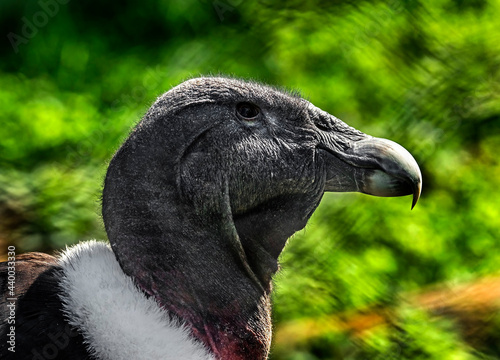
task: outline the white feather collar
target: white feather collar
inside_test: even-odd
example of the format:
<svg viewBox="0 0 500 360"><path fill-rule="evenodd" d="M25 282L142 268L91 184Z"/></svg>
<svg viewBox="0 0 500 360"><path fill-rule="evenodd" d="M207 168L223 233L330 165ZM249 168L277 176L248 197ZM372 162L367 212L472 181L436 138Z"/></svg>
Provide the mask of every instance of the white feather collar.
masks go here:
<svg viewBox="0 0 500 360"><path fill-rule="evenodd" d="M189 330L182 324L171 319L166 311L160 308L153 299L149 299L136 287L131 278L124 274L109 245L102 242L88 241L74 246L66 250L58 260L64 271L64 276L61 283L63 291L61 296L64 311L71 325L79 329L83 335L87 348L98 360L120 360L125 359L148 360L158 359L165 360L210 360L214 359L203 345L192 337Z"/></svg>

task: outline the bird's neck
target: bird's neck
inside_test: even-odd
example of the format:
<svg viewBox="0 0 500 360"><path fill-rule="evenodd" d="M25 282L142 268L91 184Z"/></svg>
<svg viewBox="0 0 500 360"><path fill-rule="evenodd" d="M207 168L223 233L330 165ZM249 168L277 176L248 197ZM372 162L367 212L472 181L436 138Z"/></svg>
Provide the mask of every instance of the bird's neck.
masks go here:
<svg viewBox="0 0 500 360"><path fill-rule="evenodd" d="M106 178L103 194L103 217L109 239L116 256L124 272L131 277L146 294L152 297L166 310L191 328L193 335L212 351L217 359L266 359L269 351L271 336L270 302L271 276L277 269L277 257L290 233L280 233L280 239L270 248L265 245L269 239L263 238L257 228L263 231L272 229L276 222L275 217L269 217L274 225L264 226L247 216L236 220L231 211L228 191L222 186L209 197L187 201L179 191L177 172L179 154L167 154L161 158L150 156L151 143L137 140L126 142L111 161ZM238 236L241 231L247 232L249 236ZM153 140L158 138L162 136L150 136Z"/></svg>
<svg viewBox="0 0 500 360"><path fill-rule="evenodd" d="M169 201L168 197L157 200L163 202L161 207L136 201L134 208L116 210L113 219L106 222L109 237L118 260L125 273L133 278L142 290L157 301L161 306L191 328L193 335L215 354L217 359L267 359L271 340L270 297L270 278L264 283L253 270L238 236L234 223L221 214L201 217L189 208Z"/></svg>

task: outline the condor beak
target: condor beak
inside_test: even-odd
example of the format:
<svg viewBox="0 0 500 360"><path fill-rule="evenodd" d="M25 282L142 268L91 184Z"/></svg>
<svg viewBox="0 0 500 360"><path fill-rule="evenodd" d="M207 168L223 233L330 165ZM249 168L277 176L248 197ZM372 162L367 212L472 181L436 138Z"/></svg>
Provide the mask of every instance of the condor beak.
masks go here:
<svg viewBox="0 0 500 360"><path fill-rule="evenodd" d="M325 191L339 192L354 191L377 196L388 197L413 195L412 210L421 195L422 181L421 172L417 163L411 154L399 144L389 140L369 136L349 127L339 120L331 115L321 111L323 129L325 128L325 115L327 115L330 129L325 130L319 130L321 140L318 150L326 168L326 180Z"/></svg>
<svg viewBox="0 0 500 360"><path fill-rule="evenodd" d="M350 147L342 151L320 147L327 167L327 178L325 191L341 192L346 191L356 191L376 196L389 197L413 195L412 208L416 205L421 193L422 183L422 176L417 163L411 154L403 147L392 141L379 138L370 137L362 140L351 142Z"/></svg>

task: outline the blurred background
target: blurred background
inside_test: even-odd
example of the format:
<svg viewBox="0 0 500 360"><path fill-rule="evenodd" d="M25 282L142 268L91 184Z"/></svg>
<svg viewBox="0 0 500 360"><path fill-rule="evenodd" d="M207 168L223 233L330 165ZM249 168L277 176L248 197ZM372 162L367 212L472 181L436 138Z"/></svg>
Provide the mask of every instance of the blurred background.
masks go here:
<svg viewBox="0 0 500 360"><path fill-rule="evenodd" d="M0 161L0 257L9 245L15 245L18 253L30 251L52 252L85 239L107 239L100 216L100 191L109 158L157 96L187 78L203 74L227 74L300 90L311 102L370 135L392 139L405 146L418 160L424 176L423 196L414 210L410 212L411 198L378 198L357 194L328 194L304 231L292 237L281 258L282 270L275 278L273 360L364 359L500 359L500 191L500 0L283 1L203 0L129 0L118 2L55 0L1 0L0 5Z"/></svg>

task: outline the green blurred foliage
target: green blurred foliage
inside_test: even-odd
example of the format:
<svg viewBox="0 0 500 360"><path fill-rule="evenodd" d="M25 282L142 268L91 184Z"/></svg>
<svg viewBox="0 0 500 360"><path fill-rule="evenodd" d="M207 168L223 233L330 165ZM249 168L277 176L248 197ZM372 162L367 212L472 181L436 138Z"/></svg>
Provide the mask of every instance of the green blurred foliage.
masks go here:
<svg viewBox="0 0 500 360"><path fill-rule="evenodd" d="M375 198L357 194L328 194L304 231L293 237L281 258L283 270L275 277L274 316L276 329L292 320L318 317L377 306L389 306L397 315L397 322L356 340L344 334L328 333L292 348L275 346L271 359L500 359L500 321L494 313L484 336L471 342L452 318L432 315L405 305L401 295L438 283L445 287L499 273L500 166L498 156L500 141L500 0L310 1L177 0L112 2L52 0L33 1L3 0L0 4L0 33L5 34L0 50L0 241L2 248L14 243L19 251L49 251L90 238L105 238L100 212L100 192L107 161L156 96L188 77L204 74L228 74L298 89L313 103L366 133L395 140L412 152L422 168L424 179L423 198L411 213L409 198L393 199Z"/></svg>

